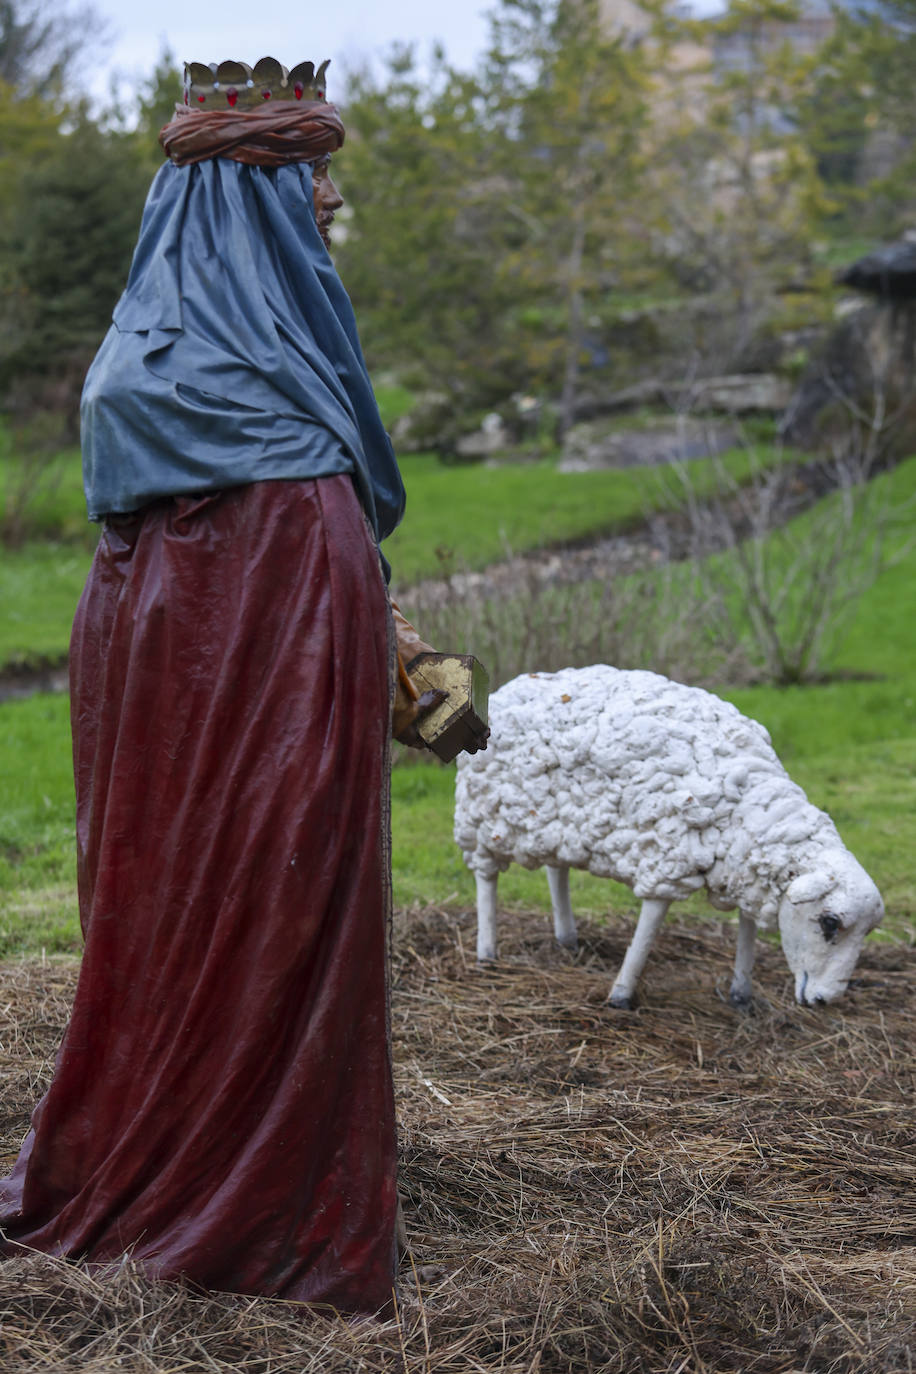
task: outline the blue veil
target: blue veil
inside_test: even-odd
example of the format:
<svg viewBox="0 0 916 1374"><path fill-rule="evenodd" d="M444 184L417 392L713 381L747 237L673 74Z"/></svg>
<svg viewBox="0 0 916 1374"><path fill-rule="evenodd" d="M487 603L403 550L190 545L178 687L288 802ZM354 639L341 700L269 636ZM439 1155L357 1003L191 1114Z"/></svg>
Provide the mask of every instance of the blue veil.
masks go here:
<svg viewBox="0 0 916 1374"><path fill-rule="evenodd" d="M269 169L215 157L188 167L163 164L149 192L127 287L114 312L113 323L87 375L81 406L84 477L90 519L133 511L160 497L216 490L260 480L306 478L349 472L377 540L389 535L403 515L404 490L390 441L383 428L362 355L350 302L318 232L314 215L311 164L300 163Z"/></svg>

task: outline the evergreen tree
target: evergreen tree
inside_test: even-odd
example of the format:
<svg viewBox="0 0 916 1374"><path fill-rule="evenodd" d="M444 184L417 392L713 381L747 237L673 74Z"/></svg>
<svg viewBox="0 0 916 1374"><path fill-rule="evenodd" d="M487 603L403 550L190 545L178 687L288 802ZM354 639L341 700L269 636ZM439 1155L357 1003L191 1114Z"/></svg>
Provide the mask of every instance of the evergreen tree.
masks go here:
<svg viewBox="0 0 916 1374"><path fill-rule="evenodd" d="M0 0L0 81L24 95L42 94L46 97L85 87L87 73L85 66L94 50L107 41L108 25L90 3L76 5L42 0ZM81 62L84 70L76 69Z"/></svg>
<svg viewBox="0 0 916 1374"><path fill-rule="evenodd" d="M608 36L600 22L597 0L501 0L494 13L491 45L480 80L454 72L439 54L430 77L421 80L412 51L397 53L383 83L362 74L353 80L345 112L350 135L340 159L340 185L355 187L346 239L337 251L341 273L357 305L366 346L373 358L407 365L466 411L493 406L521 388L562 391L563 424L571 420L579 387L589 312L628 271L628 246L636 241L627 215L638 199L642 132L646 126L644 57L624 36Z"/></svg>
<svg viewBox="0 0 916 1374"><path fill-rule="evenodd" d="M556 320L543 379L561 390L560 427L563 432L573 423L584 358L588 316L626 276L638 238L633 234L632 212L642 192L641 177L650 113L647 101L649 51L625 32L610 32L597 0L503 0L494 13L486 76L489 115L503 136L497 143L508 193L503 199L516 231L507 269L516 273L519 287L548 320Z"/></svg>
<svg viewBox="0 0 916 1374"><path fill-rule="evenodd" d="M853 198L858 227L882 237L891 237L912 225L916 199L913 188L916 171L916 98L912 81L916 56L916 0L874 0L840 16L831 54L839 75L835 85L837 104L833 117L845 124L855 115L862 141L856 173L859 195Z"/></svg>
<svg viewBox="0 0 916 1374"><path fill-rule="evenodd" d="M521 373L512 344L511 301L501 275L502 219L505 213L503 187L494 181L492 135L485 122L480 91L474 79L453 71L439 52L428 77L420 74L412 49L395 51L383 83L364 72L352 76L344 111L349 136L335 166L335 177L350 206L335 236L335 258L356 307L366 351L373 363L398 364L409 382L433 387L462 408L485 406L505 396Z"/></svg>
<svg viewBox="0 0 916 1374"><path fill-rule="evenodd" d="M11 297L0 369L0 387L16 410L27 411L38 405L64 411L74 423L84 371L110 322L111 313L126 278L150 171L139 156L135 136L103 132L85 114L68 133L61 133L43 159L26 170L19 181L17 215L7 234L5 258Z"/></svg>
<svg viewBox="0 0 916 1374"><path fill-rule="evenodd" d="M141 88L137 105L137 136L153 170L157 170L163 160L163 152L158 140L160 131L172 119L182 89L183 71L174 54L168 46L163 46L156 64L149 78Z"/></svg>
<svg viewBox="0 0 916 1374"><path fill-rule="evenodd" d="M777 289L797 279L811 267L813 241L833 207L818 171L816 156L800 128L799 110L810 89L818 55L796 51L791 40L791 23L800 13L794 0L731 0L722 15L684 28L699 39L708 54L705 70L696 66L681 75L677 116L660 125L651 175L664 213L663 227L668 251L683 282L717 294L721 302L718 327L710 333L717 371L740 366Z"/></svg>

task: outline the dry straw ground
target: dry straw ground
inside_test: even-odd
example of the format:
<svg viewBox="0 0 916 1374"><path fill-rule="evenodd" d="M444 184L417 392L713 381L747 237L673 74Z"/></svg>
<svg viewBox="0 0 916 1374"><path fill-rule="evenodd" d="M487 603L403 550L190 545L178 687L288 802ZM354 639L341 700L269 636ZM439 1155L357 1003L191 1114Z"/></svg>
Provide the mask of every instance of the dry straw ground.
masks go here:
<svg viewBox="0 0 916 1374"><path fill-rule="evenodd" d="M8 1374L79 1370L95 1374L410 1370L430 1374L607 1370L630 1374L908 1371L916 1368L916 1155L913 1111L916 950L869 943L860 965L858 984L838 1006L813 1012L795 1006L781 953L768 946L761 953L757 999L750 1014L736 1014L724 1001L732 932L717 923L672 925L659 942L639 1011L612 1014L603 1002L629 933L625 924L588 928L577 960L554 948L541 917L506 921L503 963L485 974L473 967L473 922L467 913L427 910L398 916L393 1011L406 1212L414 1250L401 1285L397 1321L353 1323L306 1316L290 1305L150 1284L127 1265L105 1276L36 1256L0 1264L0 1367ZM10 1161L65 1020L75 968L36 964L5 966L0 987L1 1166Z"/></svg>

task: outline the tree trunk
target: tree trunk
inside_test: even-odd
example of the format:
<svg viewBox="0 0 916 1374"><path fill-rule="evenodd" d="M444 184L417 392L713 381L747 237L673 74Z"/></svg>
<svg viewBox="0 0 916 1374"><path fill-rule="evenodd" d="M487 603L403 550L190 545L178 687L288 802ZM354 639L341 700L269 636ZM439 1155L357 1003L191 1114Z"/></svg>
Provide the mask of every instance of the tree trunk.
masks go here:
<svg viewBox="0 0 916 1374"><path fill-rule="evenodd" d="M560 409L559 432L561 440L565 436L575 421L575 405L577 396L584 329L584 306L581 276L584 257L586 229L586 209L584 197L580 197L575 205L572 241L566 265L567 307L567 328L566 333L564 375Z"/></svg>

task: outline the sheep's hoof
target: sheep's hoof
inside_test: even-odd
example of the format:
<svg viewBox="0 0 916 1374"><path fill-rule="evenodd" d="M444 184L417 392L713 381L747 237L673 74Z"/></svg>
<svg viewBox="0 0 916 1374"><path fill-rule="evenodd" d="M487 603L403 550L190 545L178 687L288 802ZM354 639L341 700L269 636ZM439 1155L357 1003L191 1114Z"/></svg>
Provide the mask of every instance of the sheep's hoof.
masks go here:
<svg viewBox="0 0 916 1374"><path fill-rule="evenodd" d="M748 982L733 984L730 989L729 996L729 1001L732 1007L741 1010L748 1008L752 1000L751 987Z"/></svg>
<svg viewBox="0 0 916 1374"><path fill-rule="evenodd" d="M609 1005L615 1009L622 1010L632 1010L634 1003L633 995L623 990L612 989L608 999Z"/></svg>
<svg viewBox="0 0 916 1374"><path fill-rule="evenodd" d="M563 948L572 953L577 953L579 946L577 936L571 936L573 937L558 938L557 943Z"/></svg>
<svg viewBox="0 0 916 1374"><path fill-rule="evenodd" d="M483 968L487 968L496 963L496 955L495 950L491 952L478 953L477 958L478 967Z"/></svg>

